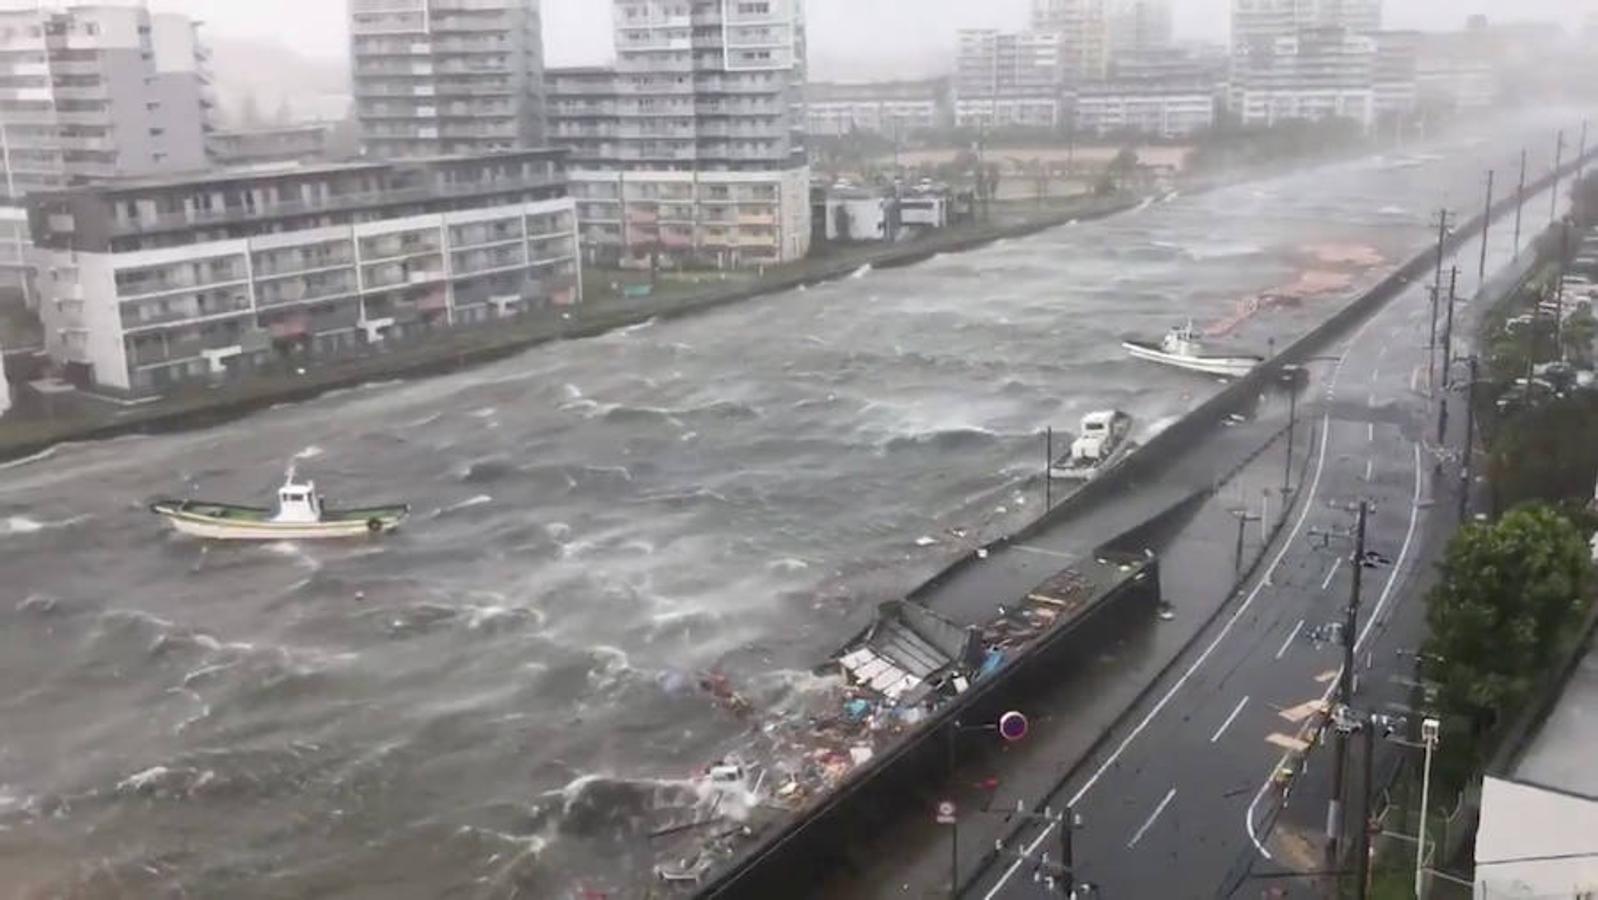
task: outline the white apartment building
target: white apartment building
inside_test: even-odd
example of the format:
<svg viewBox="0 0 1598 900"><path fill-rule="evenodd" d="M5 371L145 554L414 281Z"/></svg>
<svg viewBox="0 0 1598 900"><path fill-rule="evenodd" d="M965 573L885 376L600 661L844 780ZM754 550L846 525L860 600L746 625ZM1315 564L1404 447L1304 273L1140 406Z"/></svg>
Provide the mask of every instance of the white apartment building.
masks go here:
<svg viewBox="0 0 1598 900"><path fill-rule="evenodd" d="M1173 42L1174 26L1172 0L1111 0L1108 22L1109 59L1112 63L1118 58L1130 53L1144 53L1168 49Z"/></svg>
<svg viewBox="0 0 1598 900"><path fill-rule="evenodd" d="M948 103L949 85L943 78L919 81L902 81L855 83L812 82L806 87L807 132L813 136L842 136L857 130L893 137L943 128L952 123L951 110Z"/></svg>
<svg viewBox="0 0 1598 900"><path fill-rule="evenodd" d="M367 154L377 159L488 153L543 145L543 73L542 28L538 0L348 0L355 112Z"/></svg>
<svg viewBox="0 0 1598 900"><path fill-rule="evenodd" d="M1375 122L1374 70L1376 55L1376 39L1341 28L1301 29L1295 36L1278 38L1268 54L1250 54L1239 61L1233 72L1229 101L1231 109L1243 125L1268 126L1287 120L1339 118L1353 120L1368 130Z"/></svg>
<svg viewBox="0 0 1598 900"><path fill-rule="evenodd" d="M1111 38L1112 2L1136 2L1136 0L1032 0L1031 32L1056 35L1059 39L1061 73L1067 82L1088 81L1103 78L1107 71L1110 56Z"/></svg>
<svg viewBox="0 0 1598 900"><path fill-rule="evenodd" d="M1344 28L1357 34L1368 34L1380 30L1382 19L1382 0L1232 0L1231 21L1232 49L1236 55L1269 55L1278 39L1295 36L1300 30L1314 28Z"/></svg>
<svg viewBox="0 0 1598 900"><path fill-rule="evenodd" d="M1418 36L1415 69L1417 103L1425 106L1457 111L1483 109L1496 103L1503 91L1501 73L1491 47L1479 35L1468 32L1426 33Z"/></svg>
<svg viewBox="0 0 1598 900"><path fill-rule="evenodd" d="M0 10L0 246L0 286L27 293L30 278L25 249L28 241L21 201L30 191L57 188L87 179L198 169L206 164L204 137L210 125L214 100L210 83L209 53L197 40L195 23L180 15L154 15L140 7L85 4L56 9L41 5Z"/></svg>
<svg viewBox="0 0 1598 900"><path fill-rule="evenodd" d="M1186 136L1213 128L1216 121L1217 98L1213 87L1202 83L1176 84L1122 79L1084 86L1075 96L1075 127L1078 132L1099 135L1128 132L1167 138Z"/></svg>
<svg viewBox="0 0 1598 900"><path fill-rule="evenodd" d="M363 163L196 175L104 184L30 195L29 214L40 260L39 291L46 350L64 377L78 386L135 394L159 392L186 381L224 378L327 358L393 339L418 339L450 327L489 323L537 309L579 302L581 290L575 218L559 151L537 150L399 163Z"/></svg>
<svg viewBox="0 0 1598 900"><path fill-rule="evenodd" d="M1373 80L1375 115L1378 120L1389 120L1412 113L1417 107L1418 97L1420 33L1411 31L1381 31L1374 34L1376 49Z"/></svg>
<svg viewBox="0 0 1598 900"><path fill-rule="evenodd" d="M572 151L574 193L586 202L578 206L591 261L608 265L707 264L731 266L784 262L803 257L809 249L808 169L804 146L805 35L800 0L613 0L616 68L556 70L549 73L551 141ZM729 210L724 202L734 195L770 209Z"/></svg>
<svg viewBox="0 0 1598 900"><path fill-rule="evenodd" d="M959 32L955 87L955 122L960 127L1018 127L1056 128L1063 121L1062 82L1064 67L1064 40L1059 32L1004 32L988 29L966 29Z"/></svg>
<svg viewBox="0 0 1598 900"><path fill-rule="evenodd" d="M571 193L576 201L584 258L592 264L638 266L697 266L727 269L778 263L803 258L810 250L811 229L808 168L762 171L576 170L571 173Z"/></svg>

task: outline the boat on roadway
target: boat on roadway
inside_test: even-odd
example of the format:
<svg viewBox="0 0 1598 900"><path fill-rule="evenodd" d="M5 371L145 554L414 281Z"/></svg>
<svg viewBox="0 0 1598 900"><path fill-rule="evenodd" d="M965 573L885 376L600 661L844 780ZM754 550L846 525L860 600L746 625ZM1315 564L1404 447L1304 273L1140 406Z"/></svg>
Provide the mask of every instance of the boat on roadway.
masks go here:
<svg viewBox="0 0 1598 900"><path fill-rule="evenodd" d="M1121 346L1135 358L1196 372L1227 377L1238 377L1246 374L1264 361L1263 357L1252 355L1209 355L1204 352L1203 339L1199 332L1189 323L1172 328L1158 343L1128 339Z"/></svg>
<svg viewBox="0 0 1598 900"><path fill-rule="evenodd" d="M1082 481L1089 480L1119 463L1137 446L1129 437L1133 418L1121 410L1100 410L1089 413L1082 418L1080 435L1071 443L1070 452L1050 465L1050 478Z"/></svg>
<svg viewBox="0 0 1598 900"><path fill-rule="evenodd" d="M197 537L220 540L285 540L343 538L380 534L394 530L410 514L407 504L391 504L341 510L326 509L313 481L298 481L292 468L277 493L277 509L193 500L160 500L150 505L151 511L165 518L178 532Z"/></svg>

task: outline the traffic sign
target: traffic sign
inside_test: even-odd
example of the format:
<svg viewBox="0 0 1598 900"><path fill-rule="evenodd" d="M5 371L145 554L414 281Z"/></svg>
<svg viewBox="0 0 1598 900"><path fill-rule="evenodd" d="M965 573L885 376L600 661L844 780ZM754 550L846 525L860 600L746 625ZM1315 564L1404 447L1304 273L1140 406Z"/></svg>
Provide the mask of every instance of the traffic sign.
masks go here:
<svg viewBox="0 0 1598 900"><path fill-rule="evenodd" d="M948 800L943 800L937 804L935 820L937 824L944 825L952 825L956 823L957 808L955 802Z"/></svg>

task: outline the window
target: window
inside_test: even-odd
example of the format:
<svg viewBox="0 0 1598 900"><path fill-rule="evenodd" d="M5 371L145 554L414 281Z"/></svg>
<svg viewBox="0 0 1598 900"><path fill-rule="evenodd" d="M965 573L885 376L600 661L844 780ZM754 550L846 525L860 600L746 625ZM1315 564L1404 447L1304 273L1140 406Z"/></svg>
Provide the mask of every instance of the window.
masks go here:
<svg viewBox="0 0 1598 900"><path fill-rule="evenodd" d="M163 136L165 133L165 129L160 127L153 127L149 129L149 135L153 137Z"/></svg>

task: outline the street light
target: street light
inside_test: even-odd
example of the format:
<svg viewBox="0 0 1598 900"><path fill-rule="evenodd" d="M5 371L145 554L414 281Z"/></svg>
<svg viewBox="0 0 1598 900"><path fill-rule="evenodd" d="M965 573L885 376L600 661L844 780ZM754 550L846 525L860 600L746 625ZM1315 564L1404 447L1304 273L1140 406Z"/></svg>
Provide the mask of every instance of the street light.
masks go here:
<svg viewBox="0 0 1598 900"><path fill-rule="evenodd" d="M1429 799L1429 785L1433 752L1438 741L1441 723L1435 718L1426 718L1422 723L1422 738L1425 748L1423 783L1420 814L1420 822L1416 853L1414 889L1417 900L1423 896L1424 860Z"/></svg>

